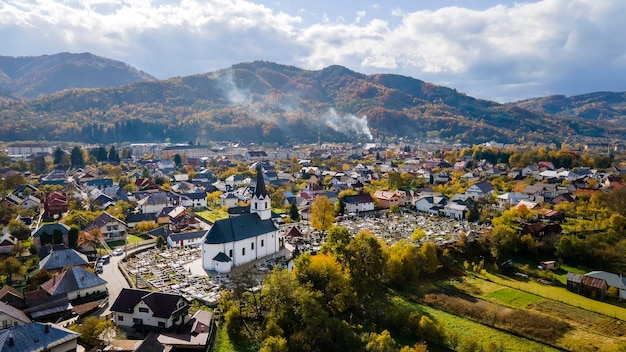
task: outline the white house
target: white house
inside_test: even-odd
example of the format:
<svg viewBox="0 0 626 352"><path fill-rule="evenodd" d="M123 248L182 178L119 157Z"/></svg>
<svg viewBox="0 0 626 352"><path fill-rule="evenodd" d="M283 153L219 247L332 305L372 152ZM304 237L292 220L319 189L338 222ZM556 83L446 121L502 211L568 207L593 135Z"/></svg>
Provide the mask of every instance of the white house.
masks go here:
<svg viewBox="0 0 626 352"><path fill-rule="evenodd" d="M220 206L224 207L225 206L229 208L232 208L237 206L239 200L240 199L231 192L227 192L220 195Z"/></svg>
<svg viewBox="0 0 626 352"><path fill-rule="evenodd" d="M280 246L278 227L271 218L270 194L266 189L262 173L259 167L257 171L257 181L251 205L250 213L237 216L217 221L209 231L202 246L202 260L204 269L224 273L230 271L232 267L240 265L268 256L278 253Z"/></svg>
<svg viewBox="0 0 626 352"><path fill-rule="evenodd" d="M104 212L96 218L82 230L88 232L92 230L98 229L102 235L104 240L108 241L110 240L125 239L127 231L128 226L125 222L113 216L106 212Z"/></svg>
<svg viewBox="0 0 626 352"><path fill-rule="evenodd" d="M477 199L484 198L494 193L494 189L492 185L485 181L478 183L471 186L466 190L465 194L473 198L473 199Z"/></svg>
<svg viewBox="0 0 626 352"><path fill-rule="evenodd" d="M48 292L51 296L65 294L70 301L79 298L98 293L107 292L106 281L93 273L88 271L82 267L74 267L52 277L53 278L41 284L41 288Z"/></svg>
<svg viewBox="0 0 626 352"><path fill-rule="evenodd" d="M447 197L443 196L425 195L418 198L415 202L415 206L417 211L419 211L434 215L439 215L440 212L444 210L444 207L447 203Z"/></svg>
<svg viewBox="0 0 626 352"><path fill-rule="evenodd" d="M176 233L170 234L167 238L167 243L170 248L197 247L201 246L206 237L208 230L197 231Z"/></svg>
<svg viewBox="0 0 626 352"><path fill-rule="evenodd" d="M497 198L498 206L502 208L507 208L512 206L516 206L520 201L525 200L529 200L528 196L524 194L516 192L508 192L495 197Z"/></svg>
<svg viewBox="0 0 626 352"><path fill-rule="evenodd" d="M450 202L444 206L444 212L446 217L453 218L459 220L465 219L465 215L469 210L467 206L463 204L459 204L454 202Z"/></svg>
<svg viewBox="0 0 626 352"><path fill-rule="evenodd" d="M0 329L6 329L18 324L24 324L32 322L28 317L23 311L12 306L4 302L0 302Z"/></svg>
<svg viewBox="0 0 626 352"><path fill-rule="evenodd" d="M375 209L375 204L374 200L369 193L364 193L366 194L362 194L350 196L345 196L344 199L345 208L345 212L349 214L352 213L358 213L362 212L371 211Z"/></svg>
<svg viewBox="0 0 626 352"><path fill-rule="evenodd" d="M148 330L153 328L164 329L179 327L185 325L189 319L189 303L182 295L152 291L123 288L110 309L115 315L115 324L119 327L130 329L132 328L139 331Z"/></svg>
<svg viewBox="0 0 626 352"><path fill-rule="evenodd" d="M164 208L170 205L169 199L166 192L156 192L155 193L151 193L137 202L138 206L143 214L148 213L158 213Z"/></svg>

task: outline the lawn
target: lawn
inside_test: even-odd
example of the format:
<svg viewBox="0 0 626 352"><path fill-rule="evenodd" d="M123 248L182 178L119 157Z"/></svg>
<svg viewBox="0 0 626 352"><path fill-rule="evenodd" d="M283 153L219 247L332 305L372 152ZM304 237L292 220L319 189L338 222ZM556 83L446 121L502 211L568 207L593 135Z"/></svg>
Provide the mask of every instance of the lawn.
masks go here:
<svg viewBox="0 0 626 352"><path fill-rule="evenodd" d="M553 286L545 285L532 280L520 279L515 279L502 275L495 275L490 273L486 273L485 278L495 283L519 290L545 298L546 298L584 309L611 317L626 321L626 308L618 305L618 302L610 302L616 304L611 304L591 299L566 290L565 288Z"/></svg>
<svg viewBox="0 0 626 352"><path fill-rule="evenodd" d="M502 305L517 308L521 308L525 307L530 304L537 302L544 299L538 296L524 292L515 290L508 288L502 288L502 289L495 291L485 295L484 298L489 300L494 301Z"/></svg>
<svg viewBox="0 0 626 352"><path fill-rule="evenodd" d="M130 243L135 243L144 241L145 239L141 237L133 235L127 235L127 242Z"/></svg>
<svg viewBox="0 0 626 352"><path fill-rule="evenodd" d="M208 222L214 223L218 220L225 219L229 217L227 212L220 210L204 210L206 211L196 212L197 215L204 219L210 221Z"/></svg>

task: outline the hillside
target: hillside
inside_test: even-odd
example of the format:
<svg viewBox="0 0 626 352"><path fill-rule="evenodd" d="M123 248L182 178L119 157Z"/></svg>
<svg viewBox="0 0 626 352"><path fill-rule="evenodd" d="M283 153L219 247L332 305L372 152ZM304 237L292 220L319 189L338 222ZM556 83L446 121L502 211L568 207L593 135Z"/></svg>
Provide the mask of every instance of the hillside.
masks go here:
<svg viewBox="0 0 626 352"><path fill-rule="evenodd" d="M0 104L0 120L7 127L0 132L0 140L68 140L106 143L128 141L164 141L167 137L173 142L225 140L290 144L315 142L319 133L325 141L366 141L376 137L439 138L470 143L497 140L503 142L533 141L542 142L560 142L564 137L593 138L620 136L623 131L609 124L600 126L580 118L558 116L526 110L520 107L472 98L453 89L434 85L409 77L388 74L364 75L340 66L333 66L314 71L267 62L256 61L234 65L230 68L209 73L160 81L144 81L116 87L66 90L25 102Z"/></svg>
<svg viewBox="0 0 626 352"><path fill-rule="evenodd" d="M587 94L567 97L563 95L556 95L538 98L524 100L514 103L517 106L526 109L543 113L560 115L565 116L575 116L590 120L611 120L618 119L623 120L626 116L626 92L596 92Z"/></svg>
<svg viewBox="0 0 626 352"><path fill-rule="evenodd" d="M155 78L122 62L112 60L86 53L79 54L61 53L60 54L29 57L16 57L0 56L0 89L10 93L15 98L34 98L44 94L51 94L65 89L78 88L89 88L110 87L122 85L137 81L154 80Z"/></svg>

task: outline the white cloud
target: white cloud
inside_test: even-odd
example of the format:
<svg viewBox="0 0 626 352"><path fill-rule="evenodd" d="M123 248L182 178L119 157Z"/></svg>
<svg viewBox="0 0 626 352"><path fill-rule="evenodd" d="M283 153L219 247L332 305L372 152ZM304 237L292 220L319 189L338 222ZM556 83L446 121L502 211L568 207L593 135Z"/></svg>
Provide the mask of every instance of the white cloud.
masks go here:
<svg viewBox="0 0 626 352"><path fill-rule="evenodd" d="M163 78L225 68L235 63L260 59L318 69L333 64L345 65L354 70L366 72L393 72L451 86L472 95L491 99L506 100L557 93L574 94L598 90L626 90L626 24L621 17L626 11L626 2L618 0L549 0L495 6L479 10L451 6L434 10L408 10L407 4L383 14L378 3L370 4L371 12L357 11L354 22L348 23L329 9L298 8L291 15L265 5L243 0L0 0L0 42L4 55L35 55L62 52L89 52L123 61ZM318 23L306 22L302 16L316 16ZM355 0L351 15L359 4Z"/></svg>

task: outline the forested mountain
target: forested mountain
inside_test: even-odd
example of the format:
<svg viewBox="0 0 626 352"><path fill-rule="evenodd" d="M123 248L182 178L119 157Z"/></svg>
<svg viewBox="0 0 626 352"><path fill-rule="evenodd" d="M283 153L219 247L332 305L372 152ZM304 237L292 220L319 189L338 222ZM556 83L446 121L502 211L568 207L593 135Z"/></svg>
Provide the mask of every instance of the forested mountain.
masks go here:
<svg viewBox="0 0 626 352"><path fill-rule="evenodd" d="M334 65L315 72L268 62L257 61L234 65L230 68L210 73L158 81L144 81L116 87L66 90L32 100L0 104L0 120L5 127L0 132L0 140L65 140L106 143L128 141L164 141L167 137L173 142L225 140L290 144L317 141L318 132L325 141L369 140L376 137L434 137L463 142L482 142L492 140L507 142L533 141L559 142L567 136L604 137L622 136L623 130L609 123L601 125L581 118L558 116L526 110L518 106L501 104L473 98L449 88L439 86L408 77L388 74L365 75Z"/></svg>
<svg viewBox="0 0 626 352"><path fill-rule="evenodd" d="M529 110L550 114L556 114L564 116L575 116L592 120L610 120L617 119L624 120L626 117L626 93L622 92L596 92L587 94L567 97L563 95L556 95L538 98L529 99L521 101L515 103L515 105Z"/></svg>
<svg viewBox="0 0 626 352"><path fill-rule="evenodd" d="M75 54L67 53L58 53L60 54L28 57L16 57L0 56L0 96L9 95L15 98L34 98L44 94L51 94L65 89L76 88L87 88L110 87L146 80L154 80L155 78L122 62L108 59L88 53Z"/></svg>

